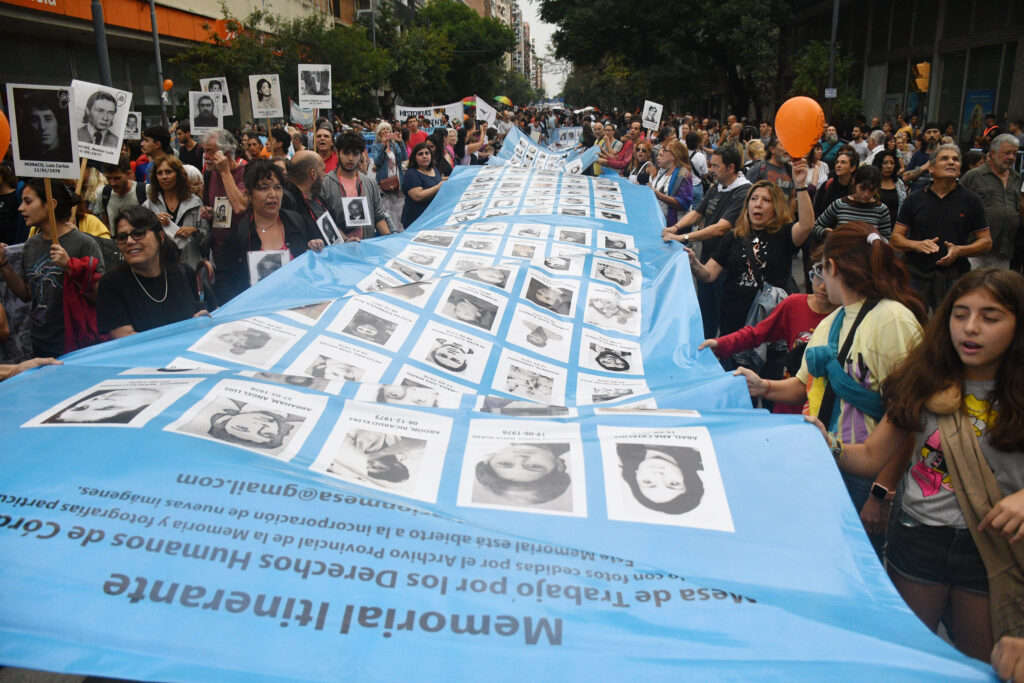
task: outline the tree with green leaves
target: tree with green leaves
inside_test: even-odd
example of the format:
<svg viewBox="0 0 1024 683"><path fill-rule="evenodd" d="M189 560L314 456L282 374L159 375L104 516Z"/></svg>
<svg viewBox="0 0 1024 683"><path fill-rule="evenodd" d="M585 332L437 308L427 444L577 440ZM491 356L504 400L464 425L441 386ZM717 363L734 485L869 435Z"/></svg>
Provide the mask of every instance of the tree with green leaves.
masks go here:
<svg viewBox="0 0 1024 683"><path fill-rule="evenodd" d="M435 96L428 103L438 104L453 101L475 94L489 99L498 94L497 87L505 71L505 55L515 47L515 33L495 18L483 18L467 5L451 0L432 0L417 13L415 26L432 31L440 31L445 35L452 48L447 78L440 78L426 71L425 77L436 82ZM413 101L399 90L405 100L414 104L426 104ZM433 45L426 45L427 52L433 49Z"/></svg>
<svg viewBox="0 0 1024 683"><path fill-rule="evenodd" d="M539 99L538 93L532 87L529 81L524 75L514 71L509 70L503 74L497 86L495 95L502 95L509 98L515 105L524 105ZM488 102L493 105L493 100Z"/></svg>
<svg viewBox="0 0 1024 683"><path fill-rule="evenodd" d="M387 82L390 96L386 98L389 109L396 94L408 103L439 103L447 101L446 83L448 79L455 48L446 31L442 26L407 26L400 30L400 24L388 3L380 3L376 16L376 34L377 45L388 53L392 62L392 71Z"/></svg>
<svg viewBox="0 0 1024 683"><path fill-rule="evenodd" d="M601 108L637 106L643 99L652 99L682 108L695 108L700 99L716 91L724 92L731 111L744 114L752 107L757 115L778 102L783 92L780 64L785 64L792 0L666 0L655 7L642 0L540 0L541 19L559 26L552 36L556 57L571 62L574 71L566 81L565 95L577 104L595 104ZM577 93L585 99L576 101Z"/></svg>
<svg viewBox="0 0 1024 683"><path fill-rule="evenodd" d="M828 70L830 46L827 41L812 41L798 51L793 63L794 78L792 88L790 92L791 96L802 95L816 99L828 112L828 103L824 98L824 93L828 83ZM834 70L834 81L838 96L832 103L830 121L850 120L860 113L863 107L859 94L859 89L852 82L854 63L853 57L842 52L841 46L837 43Z"/></svg>

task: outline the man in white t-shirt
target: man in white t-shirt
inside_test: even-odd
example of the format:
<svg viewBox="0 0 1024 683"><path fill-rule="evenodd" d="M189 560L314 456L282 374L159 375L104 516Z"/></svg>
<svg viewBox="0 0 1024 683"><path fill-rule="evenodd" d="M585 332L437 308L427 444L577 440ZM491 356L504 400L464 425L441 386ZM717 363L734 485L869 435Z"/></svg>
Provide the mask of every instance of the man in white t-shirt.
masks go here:
<svg viewBox="0 0 1024 683"><path fill-rule="evenodd" d="M881 130L872 130L868 137L869 152L864 162L865 165L870 165L877 154L885 149L885 133Z"/></svg>
<svg viewBox="0 0 1024 683"><path fill-rule="evenodd" d="M870 151L867 143L864 137L861 125L857 124L852 127L852 138L849 143L857 152L861 163L864 163Z"/></svg>

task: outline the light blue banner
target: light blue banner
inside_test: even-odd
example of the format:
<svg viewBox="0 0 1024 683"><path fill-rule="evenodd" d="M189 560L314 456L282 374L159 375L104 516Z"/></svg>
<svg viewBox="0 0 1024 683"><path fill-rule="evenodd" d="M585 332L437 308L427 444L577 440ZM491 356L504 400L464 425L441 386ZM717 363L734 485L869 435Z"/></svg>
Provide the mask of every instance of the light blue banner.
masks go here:
<svg viewBox="0 0 1024 683"><path fill-rule="evenodd" d="M181 323L70 354L63 365L26 373L0 385L0 553L0 663L51 670L153 680L593 680L690 678L773 680L987 680L984 665L969 661L926 630L896 594L876 559L819 433L799 419L752 411L743 380L724 374L709 351L697 352L701 326L686 255L660 239L660 214L649 193L624 181L513 167L458 167L413 228L396 236L304 254L206 319Z"/></svg>
<svg viewBox="0 0 1024 683"><path fill-rule="evenodd" d="M506 136L498 153L488 161L489 165L509 165L528 168L560 170L572 174L581 174L597 161L598 151L596 147L584 150L575 147L565 150L538 144L514 126Z"/></svg>

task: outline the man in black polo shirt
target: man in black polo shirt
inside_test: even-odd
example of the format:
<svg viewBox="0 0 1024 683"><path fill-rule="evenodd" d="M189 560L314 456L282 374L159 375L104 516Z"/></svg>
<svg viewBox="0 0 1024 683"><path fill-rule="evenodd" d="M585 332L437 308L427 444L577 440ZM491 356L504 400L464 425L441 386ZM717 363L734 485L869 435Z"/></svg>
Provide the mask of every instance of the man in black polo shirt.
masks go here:
<svg viewBox="0 0 1024 683"><path fill-rule="evenodd" d="M929 163L929 171L933 180L923 190L909 194L902 207L892 235L892 246L906 253L906 263L911 275L911 285L924 297L930 308L934 309L959 277L970 270L969 257L987 253L992 245L985 209L980 196L958 184L961 163L959 149L954 144L940 145Z"/></svg>
<svg viewBox="0 0 1024 683"><path fill-rule="evenodd" d="M721 146L713 152L709 168L716 181L705 195L700 205L684 214L674 225L664 228L662 234L664 241L678 241L687 246L691 246L696 242L702 242L700 261L705 264L713 254L721 237L733 228L742 210L745 198L751 184L741 173L741 156L732 146ZM706 339L717 337L720 303L724 286L725 272L717 280L709 283L697 281L697 293ZM705 227L693 232L688 231L703 219Z"/></svg>

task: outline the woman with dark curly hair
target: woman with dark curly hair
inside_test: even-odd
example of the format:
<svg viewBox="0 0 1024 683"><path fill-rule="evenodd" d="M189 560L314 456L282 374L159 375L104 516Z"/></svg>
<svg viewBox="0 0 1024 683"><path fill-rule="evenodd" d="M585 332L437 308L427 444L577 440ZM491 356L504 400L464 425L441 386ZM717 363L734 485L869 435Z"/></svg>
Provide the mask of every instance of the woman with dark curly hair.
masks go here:
<svg viewBox="0 0 1024 683"><path fill-rule="evenodd" d="M257 160L246 165L244 181L249 205L246 215L232 227L222 247L222 256L217 265L218 300L225 302L238 294L249 286L247 259L250 252L286 249L293 260L311 248L323 248L322 240L318 239L319 232L308 217L282 208L284 175L279 166L267 160Z"/></svg>

